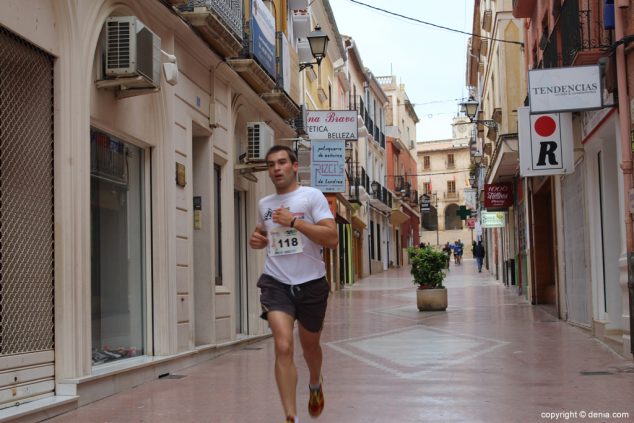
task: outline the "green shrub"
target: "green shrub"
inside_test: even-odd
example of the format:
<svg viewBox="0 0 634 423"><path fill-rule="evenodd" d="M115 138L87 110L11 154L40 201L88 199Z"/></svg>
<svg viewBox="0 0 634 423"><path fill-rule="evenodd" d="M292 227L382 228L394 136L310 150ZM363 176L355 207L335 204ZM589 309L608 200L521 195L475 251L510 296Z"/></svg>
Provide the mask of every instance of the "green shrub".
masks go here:
<svg viewBox="0 0 634 423"><path fill-rule="evenodd" d="M444 271L447 261L447 257L445 253L431 248L419 248L409 247L408 252L410 257L411 273L414 279L413 283L417 285L421 288L444 288L442 284L446 275Z"/></svg>

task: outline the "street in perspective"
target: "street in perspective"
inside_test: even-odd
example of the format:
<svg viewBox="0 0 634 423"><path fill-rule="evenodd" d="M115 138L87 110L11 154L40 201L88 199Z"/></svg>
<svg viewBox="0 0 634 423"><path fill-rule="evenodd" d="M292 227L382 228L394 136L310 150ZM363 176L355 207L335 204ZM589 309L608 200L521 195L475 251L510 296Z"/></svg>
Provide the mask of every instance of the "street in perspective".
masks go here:
<svg viewBox="0 0 634 423"><path fill-rule="evenodd" d="M189 422L193 423L420 422L634 422L634 33L633 0L218 0L1 0L0 5L0 423L82 423Z"/></svg>
<svg viewBox="0 0 634 423"><path fill-rule="evenodd" d="M516 294L515 290L496 281L488 272L478 274L475 260L468 259L458 266L452 265L445 281L449 304L446 312L419 312L412 280L407 269L393 270L363 279L355 286L332 293L323 332L325 409L320 419L326 422L387 422L395 420L406 422L508 422L575 421L587 413L589 421L632 421L634 417L631 398L634 391L634 365L589 334L558 319L547 308L533 307ZM270 422L279 420L279 402L270 365L274 355L272 338L231 349L217 358L102 400L48 421L52 423L145 422L198 422L231 423L246 421ZM308 398L308 387L300 383L298 393L300 406ZM307 378L305 366L298 365L300 381ZM301 406L301 421L312 421Z"/></svg>

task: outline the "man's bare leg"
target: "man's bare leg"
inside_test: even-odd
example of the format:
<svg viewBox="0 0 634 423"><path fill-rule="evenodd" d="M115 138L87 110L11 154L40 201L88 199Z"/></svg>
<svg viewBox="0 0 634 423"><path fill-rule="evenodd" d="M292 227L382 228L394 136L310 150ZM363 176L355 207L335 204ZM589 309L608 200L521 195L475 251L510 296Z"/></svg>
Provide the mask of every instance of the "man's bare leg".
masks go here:
<svg viewBox="0 0 634 423"><path fill-rule="evenodd" d="M309 383L312 385L317 385L320 383L321 371L323 357L320 342L321 331L319 332L311 332L305 329L301 324L298 325L299 329L299 337L302 347L304 356L310 375L310 379Z"/></svg>
<svg viewBox="0 0 634 423"><path fill-rule="evenodd" d="M268 322L272 331L275 347L275 376L282 405L287 416L296 416L296 401L297 371L293 359L294 350L293 347L293 332L294 318L286 313L279 311L272 311L267 314Z"/></svg>

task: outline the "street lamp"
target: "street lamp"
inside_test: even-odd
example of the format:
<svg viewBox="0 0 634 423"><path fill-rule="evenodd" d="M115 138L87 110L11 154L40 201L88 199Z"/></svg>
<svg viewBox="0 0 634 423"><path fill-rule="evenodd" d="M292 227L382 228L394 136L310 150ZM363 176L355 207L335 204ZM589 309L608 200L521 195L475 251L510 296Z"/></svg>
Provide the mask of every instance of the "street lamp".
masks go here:
<svg viewBox="0 0 634 423"><path fill-rule="evenodd" d="M379 198L379 193L380 185L377 181L373 181L371 184L371 187L374 198Z"/></svg>
<svg viewBox="0 0 634 423"><path fill-rule="evenodd" d="M321 62L326 55L327 47L329 39L326 33L324 33L319 25L316 25L314 31L311 32L307 37L312 55L316 62L308 62L300 63L300 72L306 68L311 67L316 64L319 68Z"/></svg>
<svg viewBox="0 0 634 423"><path fill-rule="evenodd" d="M460 104L460 111L466 115L469 119L471 123L482 124L489 128L497 129L497 122L494 120L481 120L475 119L479 106L479 102L471 95L468 100Z"/></svg>

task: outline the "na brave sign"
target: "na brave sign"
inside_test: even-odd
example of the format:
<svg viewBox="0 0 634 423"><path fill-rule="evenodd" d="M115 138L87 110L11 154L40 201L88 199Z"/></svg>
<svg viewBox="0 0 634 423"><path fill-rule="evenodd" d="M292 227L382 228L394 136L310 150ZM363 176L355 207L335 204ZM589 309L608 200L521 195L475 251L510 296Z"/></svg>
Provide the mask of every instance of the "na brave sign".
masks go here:
<svg viewBox="0 0 634 423"><path fill-rule="evenodd" d="M530 111L533 114L599 109L603 107L602 98L601 73L599 65L579 66L574 67L528 70Z"/></svg>
<svg viewBox="0 0 634 423"><path fill-rule="evenodd" d="M530 114L527 107L519 107L519 139L520 161L520 175L524 177L561 174L574 173L574 145L571 113L539 114Z"/></svg>
<svg viewBox="0 0 634 423"><path fill-rule="evenodd" d="M314 140L358 140L357 110L307 110L306 127L309 139Z"/></svg>

